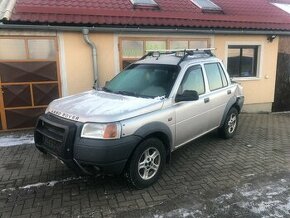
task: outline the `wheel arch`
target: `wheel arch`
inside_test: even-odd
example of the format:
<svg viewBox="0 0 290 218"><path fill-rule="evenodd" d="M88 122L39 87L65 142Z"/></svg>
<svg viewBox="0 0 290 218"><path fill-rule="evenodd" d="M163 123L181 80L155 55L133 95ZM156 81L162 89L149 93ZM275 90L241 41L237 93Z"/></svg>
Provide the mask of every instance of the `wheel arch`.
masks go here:
<svg viewBox="0 0 290 218"><path fill-rule="evenodd" d="M233 98L235 97L231 98L227 104L223 114L223 117L220 124L220 127L222 127L224 123L228 113L229 112L232 107L233 109L233 107L237 109L238 113L240 113L242 108L242 104L240 103L241 99L239 98Z"/></svg>
<svg viewBox="0 0 290 218"><path fill-rule="evenodd" d="M169 127L165 124L161 122L154 122L147 124L138 129L134 134L142 138L142 139L132 152L131 157L132 155L140 143L149 138L155 137L162 141L163 145L165 146L166 154L166 160L167 164L169 162L171 157L171 153L173 141L172 133Z"/></svg>

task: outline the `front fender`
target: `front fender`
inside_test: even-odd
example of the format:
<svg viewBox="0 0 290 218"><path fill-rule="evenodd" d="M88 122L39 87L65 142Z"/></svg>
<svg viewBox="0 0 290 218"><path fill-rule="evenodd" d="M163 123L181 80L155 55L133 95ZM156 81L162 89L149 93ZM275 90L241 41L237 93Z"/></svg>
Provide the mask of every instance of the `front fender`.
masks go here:
<svg viewBox="0 0 290 218"><path fill-rule="evenodd" d="M173 139L172 134L169 127L165 124L161 122L151 122L141 127L135 131L134 135L144 138L145 138L150 135L158 133L162 133L163 134L167 137L169 144L168 146L171 148L173 143Z"/></svg>

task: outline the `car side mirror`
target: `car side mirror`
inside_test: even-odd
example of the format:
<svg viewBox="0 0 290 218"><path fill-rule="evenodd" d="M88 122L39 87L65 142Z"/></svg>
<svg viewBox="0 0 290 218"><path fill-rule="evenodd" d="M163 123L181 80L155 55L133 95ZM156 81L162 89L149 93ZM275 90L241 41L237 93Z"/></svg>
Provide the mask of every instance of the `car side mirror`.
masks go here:
<svg viewBox="0 0 290 218"><path fill-rule="evenodd" d="M193 90L186 90L181 94L177 94L176 97L176 102L187 101L195 101L199 99L199 93L198 95L197 91Z"/></svg>

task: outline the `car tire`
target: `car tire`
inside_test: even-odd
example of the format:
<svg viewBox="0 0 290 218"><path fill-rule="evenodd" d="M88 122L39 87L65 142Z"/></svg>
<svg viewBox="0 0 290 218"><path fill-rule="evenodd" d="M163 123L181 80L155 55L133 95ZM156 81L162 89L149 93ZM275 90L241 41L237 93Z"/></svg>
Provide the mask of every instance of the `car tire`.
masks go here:
<svg viewBox="0 0 290 218"><path fill-rule="evenodd" d="M147 187L151 185L157 181L162 173L164 167L166 162L166 153L164 145L160 139L154 138L149 138L141 142L134 152L129 162L125 171L125 176L130 184L131 184L138 189L142 189Z"/></svg>
<svg viewBox="0 0 290 218"><path fill-rule="evenodd" d="M228 139L232 138L235 134L238 126L238 111L236 108L232 107L229 111L227 115L224 123L222 127L220 128L219 129L219 133L220 137L225 138L223 139Z"/></svg>

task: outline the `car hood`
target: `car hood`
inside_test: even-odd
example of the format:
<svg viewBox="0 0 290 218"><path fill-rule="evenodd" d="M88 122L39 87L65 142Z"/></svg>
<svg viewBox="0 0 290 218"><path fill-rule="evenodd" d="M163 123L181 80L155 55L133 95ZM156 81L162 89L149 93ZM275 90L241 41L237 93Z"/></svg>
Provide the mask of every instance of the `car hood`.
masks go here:
<svg viewBox="0 0 290 218"><path fill-rule="evenodd" d="M126 119L157 110L162 108L163 102L164 97L159 97L152 99L128 96L104 92L105 91L101 91L91 90L93 91L86 92L71 96L58 99L53 101L48 107L46 111L66 119L78 121L83 122L113 122L122 120Z"/></svg>

